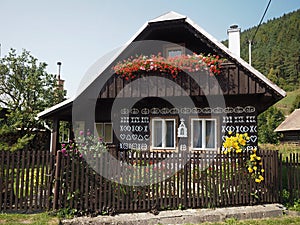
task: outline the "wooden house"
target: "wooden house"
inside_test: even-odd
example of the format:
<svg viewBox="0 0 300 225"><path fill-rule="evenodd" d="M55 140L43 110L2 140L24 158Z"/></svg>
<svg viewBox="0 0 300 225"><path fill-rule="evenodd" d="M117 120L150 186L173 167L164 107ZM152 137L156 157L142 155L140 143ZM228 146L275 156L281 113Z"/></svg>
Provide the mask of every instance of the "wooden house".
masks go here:
<svg viewBox="0 0 300 225"><path fill-rule="evenodd" d="M146 151L216 151L220 150L225 137L230 131L236 133L248 133L250 137L248 145L250 149L257 145L257 115L265 110L286 95L284 91L270 81L263 75L239 57L239 37L240 29L233 25L228 31L230 42L237 41L229 44L234 47L227 48L190 19L175 12L170 12L149 21L133 36L125 46L98 61L88 72L79 89L77 96L44 111L39 114L40 119L52 119L54 126L52 137L52 150L56 151L60 147L58 143L59 121L72 121L73 136L79 130L87 130L94 131L102 137L105 142L115 147L117 152L135 149ZM179 57L194 54L209 57L214 55L215 64L221 63L218 73L211 75L210 64L205 68L197 70L182 69L175 72L171 70L138 68L133 73L123 74L113 69L119 62L123 63L123 73L126 69L125 64L133 60L136 55L148 56L147 61L152 60L151 55L164 58Z"/></svg>
<svg viewBox="0 0 300 225"><path fill-rule="evenodd" d="M283 134L280 140L283 143L294 144L299 145L300 143L300 109L296 109L273 131Z"/></svg>

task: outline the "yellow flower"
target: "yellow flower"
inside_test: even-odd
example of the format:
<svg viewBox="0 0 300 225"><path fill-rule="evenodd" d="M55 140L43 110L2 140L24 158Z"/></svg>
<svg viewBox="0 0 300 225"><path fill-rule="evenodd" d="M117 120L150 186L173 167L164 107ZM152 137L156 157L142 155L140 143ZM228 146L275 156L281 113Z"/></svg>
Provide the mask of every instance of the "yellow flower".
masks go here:
<svg viewBox="0 0 300 225"><path fill-rule="evenodd" d="M254 154L250 155L250 161L255 161L256 155L257 154Z"/></svg>
<svg viewBox="0 0 300 225"><path fill-rule="evenodd" d="M257 160L261 160L261 157L257 156L256 158Z"/></svg>
<svg viewBox="0 0 300 225"><path fill-rule="evenodd" d="M259 164L259 165L263 165L261 161Z"/></svg>
<svg viewBox="0 0 300 225"><path fill-rule="evenodd" d="M266 171L263 169L261 169L261 172L264 173Z"/></svg>
<svg viewBox="0 0 300 225"><path fill-rule="evenodd" d="M256 147L252 150L254 154L255 152L256 154L257 148Z"/></svg>
<svg viewBox="0 0 300 225"><path fill-rule="evenodd" d="M262 181L260 179L256 178L255 181L256 183L260 183Z"/></svg>
<svg viewBox="0 0 300 225"><path fill-rule="evenodd" d="M245 146L246 145L246 141L243 139L239 141L241 145Z"/></svg>
<svg viewBox="0 0 300 225"><path fill-rule="evenodd" d="M231 135L232 133L232 131L229 131L228 134Z"/></svg>
<svg viewBox="0 0 300 225"><path fill-rule="evenodd" d="M248 167L249 174L250 173L254 172L252 171L254 170L250 167Z"/></svg>
<svg viewBox="0 0 300 225"><path fill-rule="evenodd" d="M260 175L259 178L262 182L264 179L264 177Z"/></svg>
<svg viewBox="0 0 300 225"><path fill-rule="evenodd" d="M255 167L254 165L253 170L256 171L257 169L256 165Z"/></svg>

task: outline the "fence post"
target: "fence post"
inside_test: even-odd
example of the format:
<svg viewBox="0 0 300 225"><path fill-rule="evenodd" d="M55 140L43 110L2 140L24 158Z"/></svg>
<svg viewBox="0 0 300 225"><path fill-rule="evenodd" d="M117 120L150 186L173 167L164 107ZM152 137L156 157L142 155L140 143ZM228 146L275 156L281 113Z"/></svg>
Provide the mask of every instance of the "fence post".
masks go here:
<svg viewBox="0 0 300 225"><path fill-rule="evenodd" d="M283 203L282 193L283 191L283 183L282 178L283 180L282 172L283 170L282 153L279 153L278 149L277 151L277 155L279 156L278 159L277 164L278 162L278 172L279 188L278 186L279 202L282 203Z"/></svg>
<svg viewBox="0 0 300 225"><path fill-rule="evenodd" d="M60 179L61 165L61 161L62 155L61 151L57 151L56 158L55 176L54 192L53 203L53 210L59 209L58 208L59 191L60 185Z"/></svg>
<svg viewBox="0 0 300 225"><path fill-rule="evenodd" d="M184 168L183 186L184 184L183 191L183 200L182 205L183 203L184 207L187 207L187 198L188 192L187 194L188 190L187 191L188 187L188 168L187 153L188 155L187 151L183 151L183 158L184 158L183 162L185 163Z"/></svg>

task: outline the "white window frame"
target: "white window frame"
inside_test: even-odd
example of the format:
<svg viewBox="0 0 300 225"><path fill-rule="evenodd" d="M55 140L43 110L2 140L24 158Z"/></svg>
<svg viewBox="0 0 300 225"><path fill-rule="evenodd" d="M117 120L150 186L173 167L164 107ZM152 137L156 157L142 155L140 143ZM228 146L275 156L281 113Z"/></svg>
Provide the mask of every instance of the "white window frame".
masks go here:
<svg viewBox="0 0 300 225"><path fill-rule="evenodd" d="M151 149L154 150L176 150L177 143L176 138L177 129L176 128L176 119L174 118L152 118L151 121ZM162 123L162 147L159 147L153 146L154 142L154 139L155 135L153 134L155 129L154 128L154 122L157 121L161 121ZM173 129L174 133L174 147L166 147L166 121L173 121L174 125Z"/></svg>
<svg viewBox="0 0 300 225"><path fill-rule="evenodd" d="M97 129L97 125L101 125L103 126L102 130L103 129L102 133L104 134L104 137L101 137L103 141L105 141L106 132L105 131L105 125L109 124L110 126L111 124L111 131L110 138L111 142L104 142L106 143L113 143L113 124L110 122L96 122L94 128L94 133L95 135L99 135Z"/></svg>
<svg viewBox="0 0 300 225"><path fill-rule="evenodd" d="M217 119L215 118L192 118L191 121L191 137L190 142L191 150L217 150ZM202 148L196 148L193 146L194 128L194 121L202 121ZM206 139L206 121L214 121L215 136L214 139L214 148L209 148L205 146L207 146Z"/></svg>

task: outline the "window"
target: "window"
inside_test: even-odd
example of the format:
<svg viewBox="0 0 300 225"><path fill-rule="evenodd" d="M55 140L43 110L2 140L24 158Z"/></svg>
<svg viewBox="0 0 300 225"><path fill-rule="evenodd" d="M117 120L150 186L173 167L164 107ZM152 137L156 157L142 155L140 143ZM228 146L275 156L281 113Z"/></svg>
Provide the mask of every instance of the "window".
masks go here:
<svg viewBox="0 0 300 225"><path fill-rule="evenodd" d="M68 122L64 121L60 121L59 124L59 142L62 143L67 143L69 142L70 134L70 124Z"/></svg>
<svg viewBox="0 0 300 225"><path fill-rule="evenodd" d="M64 129L60 129L60 143L68 143L69 141L70 133L70 129L68 128L62 128Z"/></svg>
<svg viewBox="0 0 300 225"><path fill-rule="evenodd" d="M112 123L95 123L95 135L97 135L102 138L105 143L112 143L113 141L113 134Z"/></svg>
<svg viewBox="0 0 300 225"><path fill-rule="evenodd" d="M185 50L184 46L175 44L169 44L164 47L164 53L166 58L170 57L174 57L183 55L185 54Z"/></svg>
<svg viewBox="0 0 300 225"><path fill-rule="evenodd" d="M152 135L152 149L175 149L176 145L176 129L175 127L176 123L175 119L164 119L158 118L156 119L152 119L152 131L151 129Z"/></svg>
<svg viewBox="0 0 300 225"><path fill-rule="evenodd" d="M216 119L211 119L195 118L191 120L191 148L194 150L216 150L217 146L216 129Z"/></svg>

